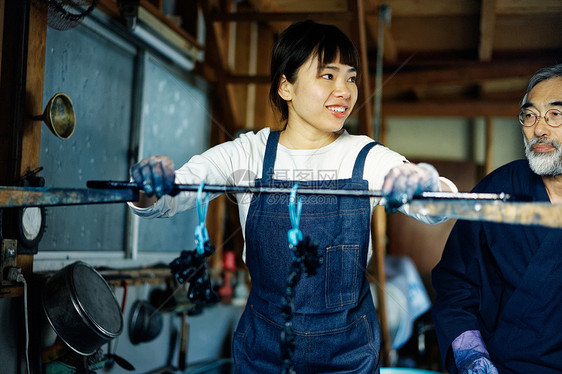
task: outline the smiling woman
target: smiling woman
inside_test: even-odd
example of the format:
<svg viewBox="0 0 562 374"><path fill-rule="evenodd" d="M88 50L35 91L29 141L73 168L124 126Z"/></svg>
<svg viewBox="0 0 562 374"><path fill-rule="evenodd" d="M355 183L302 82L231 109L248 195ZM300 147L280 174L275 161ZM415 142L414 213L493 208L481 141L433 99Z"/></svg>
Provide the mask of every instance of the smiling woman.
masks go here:
<svg viewBox="0 0 562 374"><path fill-rule="evenodd" d="M368 281L364 274L371 251L370 222L373 210L380 200L342 196L322 200L296 199L298 187L349 190L381 189L389 206L395 209L409 201L415 193L440 190L439 176L432 166L408 164L405 158L365 136L352 136L342 127L357 102L357 78L358 54L351 41L337 27L306 21L293 24L280 35L274 47L271 68L270 99L286 124L283 132L266 128L256 133L247 133L234 140L220 144L192 158L176 171L169 156L150 156L131 168L132 179L142 191L140 201L129 204L135 213L145 218L170 217L196 206L196 195L185 193L169 196L173 183L223 185L232 183L232 176L243 170L253 178L245 182L256 187L292 188L295 194L291 199L280 199L270 193L236 195L245 242L244 258L253 284L245 309L236 329L232 346L236 373L303 372L340 372L373 373L379 368L380 331ZM319 264L315 271L300 268L299 258L307 258L301 262ZM427 222L437 222L429 217L415 216Z"/></svg>
<svg viewBox="0 0 562 374"><path fill-rule="evenodd" d="M280 139L281 144L297 149L314 149L331 143L342 129L345 121L349 116L357 100L358 94L356 83L356 68L341 63L337 54L336 60L325 65L319 65L319 58L311 56L299 70L298 78L293 84L283 75L279 83L278 95L287 103L289 118Z"/></svg>

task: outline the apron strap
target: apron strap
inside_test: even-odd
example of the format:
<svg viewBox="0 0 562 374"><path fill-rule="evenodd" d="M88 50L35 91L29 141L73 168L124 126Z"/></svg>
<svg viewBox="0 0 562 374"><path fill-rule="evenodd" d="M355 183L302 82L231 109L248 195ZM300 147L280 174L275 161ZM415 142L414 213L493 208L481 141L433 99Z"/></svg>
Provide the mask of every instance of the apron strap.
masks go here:
<svg viewBox="0 0 562 374"><path fill-rule="evenodd" d="M281 131L273 131L269 134L266 146L263 165L262 176L262 181L270 181L273 179L274 171L274 167L276 156L277 148Z"/></svg>
<svg viewBox="0 0 562 374"><path fill-rule="evenodd" d="M281 131L273 131L269 134L266 146L263 165L262 175L262 179L264 182L273 180L274 171L274 167L279 139ZM374 146L381 143L374 141L365 145L359 153L355 162L352 178L354 180L363 180L364 166L367 154Z"/></svg>
<svg viewBox="0 0 562 374"><path fill-rule="evenodd" d="M354 167L352 177L353 180L358 181L363 180L364 168L366 157L369 151L376 145L381 143L374 141L365 145L360 152L357 157Z"/></svg>

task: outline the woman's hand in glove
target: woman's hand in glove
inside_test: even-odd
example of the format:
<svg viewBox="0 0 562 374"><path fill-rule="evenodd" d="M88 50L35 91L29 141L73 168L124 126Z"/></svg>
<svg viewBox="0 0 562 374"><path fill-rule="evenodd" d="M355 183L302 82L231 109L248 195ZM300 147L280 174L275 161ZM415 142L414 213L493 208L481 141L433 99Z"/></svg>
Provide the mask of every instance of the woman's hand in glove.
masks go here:
<svg viewBox="0 0 562 374"><path fill-rule="evenodd" d="M392 168L385 177L382 189L382 193L383 197L381 201L381 205L385 205L387 212L394 212L404 204L408 203L414 196L418 195L422 192L429 191L440 191L439 175L436 169L431 165L425 163L413 164L408 163Z"/></svg>
<svg viewBox="0 0 562 374"><path fill-rule="evenodd" d="M132 167L130 172L133 180L144 193L148 196L154 196L158 198L171 192L172 190L175 178L175 173L173 161L168 156L152 156L141 161Z"/></svg>

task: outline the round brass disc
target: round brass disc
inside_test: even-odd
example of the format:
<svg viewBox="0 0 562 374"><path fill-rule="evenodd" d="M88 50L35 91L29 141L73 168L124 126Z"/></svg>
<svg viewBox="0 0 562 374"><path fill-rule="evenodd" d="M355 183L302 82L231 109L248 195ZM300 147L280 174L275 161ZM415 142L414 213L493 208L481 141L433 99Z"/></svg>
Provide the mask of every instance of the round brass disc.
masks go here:
<svg viewBox="0 0 562 374"><path fill-rule="evenodd" d="M44 121L52 133L58 137L65 140L71 137L75 129L76 120L72 101L65 93L57 93L48 102L41 119Z"/></svg>

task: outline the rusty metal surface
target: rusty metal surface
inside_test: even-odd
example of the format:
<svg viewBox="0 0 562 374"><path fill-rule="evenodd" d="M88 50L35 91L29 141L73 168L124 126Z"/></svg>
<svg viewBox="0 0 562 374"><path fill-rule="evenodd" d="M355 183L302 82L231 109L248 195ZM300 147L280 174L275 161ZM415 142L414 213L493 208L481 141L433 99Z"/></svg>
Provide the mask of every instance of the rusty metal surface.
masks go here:
<svg viewBox="0 0 562 374"><path fill-rule="evenodd" d="M112 203L134 201L138 200L139 190L127 189L90 189L27 187L4 187L0 186L0 208L26 207L35 206L57 206L78 205L95 204Z"/></svg>
<svg viewBox="0 0 562 374"><path fill-rule="evenodd" d="M476 200L452 200L442 201L429 199L427 200L414 200L410 202L410 211L425 215L441 217L445 216L451 218L478 221L484 221L513 224L528 225L534 225L557 228L562 228L562 204L554 204L543 202L511 202Z"/></svg>

